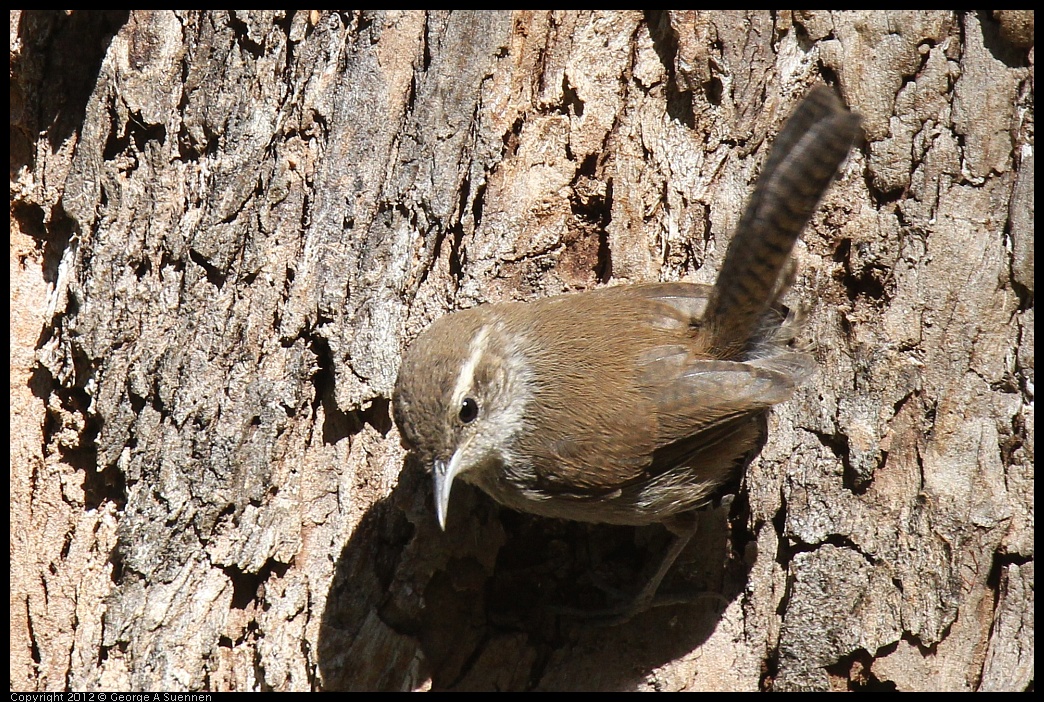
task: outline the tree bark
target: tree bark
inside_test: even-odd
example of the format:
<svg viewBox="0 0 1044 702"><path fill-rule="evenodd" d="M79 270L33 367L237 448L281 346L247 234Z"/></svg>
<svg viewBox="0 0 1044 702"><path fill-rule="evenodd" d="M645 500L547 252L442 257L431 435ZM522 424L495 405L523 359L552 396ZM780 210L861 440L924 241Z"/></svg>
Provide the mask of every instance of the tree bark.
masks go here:
<svg viewBox="0 0 1044 702"><path fill-rule="evenodd" d="M11 689L52 691L426 689L787 690L792 689L1023 690L1033 688L1033 12L194 12L11 12ZM628 282L686 279L711 283L774 134L808 87L825 79L863 116L866 140L850 157L798 246L796 283L785 300L807 318L801 338L820 364L814 380L772 414L767 443L734 492L700 514L700 534L672 572L668 588L713 593L609 629L556 613L556 607L602 601L599 580L633 591L663 548L662 529L589 526L517 515L460 486L446 534L439 531L424 470L408 461L389 415L400 351L431 321L454 308Z"/></svg>

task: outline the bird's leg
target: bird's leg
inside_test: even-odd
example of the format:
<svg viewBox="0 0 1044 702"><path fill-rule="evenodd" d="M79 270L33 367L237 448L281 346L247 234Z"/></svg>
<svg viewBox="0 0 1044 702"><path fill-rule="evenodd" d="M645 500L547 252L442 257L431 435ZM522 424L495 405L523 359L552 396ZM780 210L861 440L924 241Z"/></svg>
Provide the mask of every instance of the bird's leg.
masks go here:
<svg viewBox="0 0 1044 702"><path fill-rule="evenodd" d="M570 617L595 620L601 625L612 626L627 622L639 613L658 607L687 603L707 597L721 598L716 593L702 592L683 593L668 595L656 595L664 578L697 531L697 516L693 511L669 517L663 524L673 536L672 541L654 573L636 596L618 606L603 609L587 610L572 608L554 608L555 613Z"/></svg>
<svg viewBox="0 0 1044 702"><path fill-rule="evenodd" d="M663 525L672 533L673 538L669 547L656 571L636 597L633 604L642 604L644 609L689 601L692 597L655 597L662 581L672 566L696 533L698 524L697 515L691 512L671 516ZM635 613L643 610L637 609Z"/></svg>

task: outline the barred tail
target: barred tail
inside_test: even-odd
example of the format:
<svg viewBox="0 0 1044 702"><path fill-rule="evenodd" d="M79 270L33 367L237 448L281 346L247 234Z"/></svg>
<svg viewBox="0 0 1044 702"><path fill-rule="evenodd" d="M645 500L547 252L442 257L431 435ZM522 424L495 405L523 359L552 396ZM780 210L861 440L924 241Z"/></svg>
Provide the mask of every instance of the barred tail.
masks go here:
<svg viewBox="0 0 1044 702"><path fill-rule="evenodd" d="M763 167L753 194L732 238L709 301L705 321L715 333L715 346L725 358L741 352L757 331L762 317L772 303L781 271L788 261L793 245L816 208L854 142L861 134L859 116L844 109L833 91L825 86L817 86L804 98L782 128Z"/></svg>

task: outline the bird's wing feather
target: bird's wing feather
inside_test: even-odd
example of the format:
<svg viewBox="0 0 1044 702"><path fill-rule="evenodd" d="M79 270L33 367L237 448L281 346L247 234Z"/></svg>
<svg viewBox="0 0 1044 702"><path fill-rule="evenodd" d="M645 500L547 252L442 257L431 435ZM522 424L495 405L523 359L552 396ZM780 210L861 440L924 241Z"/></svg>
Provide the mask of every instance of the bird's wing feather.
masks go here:
<svg viewBox="0 0 1044 702"><path fill-rule="evenodd" d="M810 374L815 366L813 360L806 354L791 352L747 362L706 359L693 359L686 347L657 347L646 353L641 361L641 379L644 394L653 407L659 420L658 437L661 446L701 432L739 416L756 413L789 399L795 390Z"/></svg>

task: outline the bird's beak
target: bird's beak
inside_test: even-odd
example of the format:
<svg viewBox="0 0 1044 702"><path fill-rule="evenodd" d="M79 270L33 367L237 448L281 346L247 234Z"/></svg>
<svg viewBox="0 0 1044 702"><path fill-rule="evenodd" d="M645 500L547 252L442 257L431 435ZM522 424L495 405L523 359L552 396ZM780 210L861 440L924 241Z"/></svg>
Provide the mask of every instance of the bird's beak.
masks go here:
<svg viewBox="0 0 1044 702"><path fill-rule="evenodd" d="M441 459L435 460L433 467L434 489L434 496L437 516L440 527L444 532L448 510L448 505L453 481L460 468L461 462L459 450L451 458L449 462Z"/></svg>

